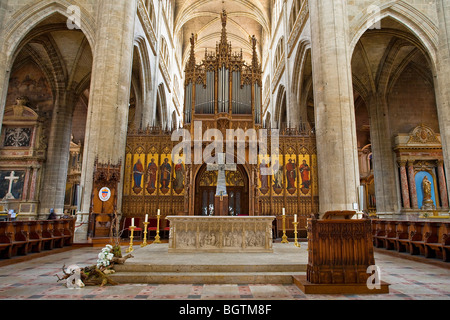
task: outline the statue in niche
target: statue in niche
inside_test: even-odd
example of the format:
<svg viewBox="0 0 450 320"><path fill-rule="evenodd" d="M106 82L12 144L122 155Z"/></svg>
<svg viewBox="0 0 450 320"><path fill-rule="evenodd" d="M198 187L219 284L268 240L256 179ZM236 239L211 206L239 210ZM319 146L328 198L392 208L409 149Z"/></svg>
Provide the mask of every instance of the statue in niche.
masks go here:
<svg viewBox="0 0 450 320"><path fill-rule="evenodd" d="M429 177L425 176L422 182L423 198L423 204L422 209L429 210L434 210L435 208L434 201L433 203L432 196L432 188L431 181L427 178Z"/></svg>

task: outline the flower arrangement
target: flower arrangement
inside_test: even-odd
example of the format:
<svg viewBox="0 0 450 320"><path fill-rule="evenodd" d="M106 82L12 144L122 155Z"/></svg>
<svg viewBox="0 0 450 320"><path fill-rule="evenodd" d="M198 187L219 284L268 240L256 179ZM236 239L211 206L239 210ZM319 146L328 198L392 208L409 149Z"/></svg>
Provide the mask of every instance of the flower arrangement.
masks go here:
<svg viewBox="0 0 450 320"><path fill-rule="evenodd" d="M97 266L97 268L108 267L111 265L111 262L114 256L114 253L112 253L113 248L114 247L108 244L105 248L104 247L98 255Z"/></svg>

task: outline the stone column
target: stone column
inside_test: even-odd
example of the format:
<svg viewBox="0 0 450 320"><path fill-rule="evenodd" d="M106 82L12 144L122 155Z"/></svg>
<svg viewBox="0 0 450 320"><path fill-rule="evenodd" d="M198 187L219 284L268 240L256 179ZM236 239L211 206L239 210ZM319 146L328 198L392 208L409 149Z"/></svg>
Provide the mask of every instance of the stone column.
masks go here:
<svg viewBox="0 0 450 320"><path fill-rule="evenodd" d="M124 161L126 140L133 55L133 46L134 30L137 8L137 1L98 0L96 4L98 25L93 53L93 61L88 115L86 129L86 134L81 181L82 195L80 213L77 224L84 224L77 231L76 240L87 236L87 225L93 186L93 175L94 165L96 158L101 163L117 164ZM118 210L121 208L122 189L119 184L118 195Z"/></svg>
<svg viewBox="0 0 450 320"><path fill-rule="evenodd" d="M416 187L415 178L414 165L414 161L410 160L407 162L408 172L409 185L410 195L410 199L411 207L414 209L418 209L418 201Z"/></svg>
<svg viewBox="0 0 450 320"><path fill-rule="evenodd" d="M71 138L73 113L75 103L73 96L70 92L63 92L57 94L54 107L49 138L46 163L45 164L41 190L40 193L40 219L47 219L51 208L54 208L57 215L63 216L65 194L69 160L70 142ZM62 87L60 90L64 90Z"/></svg>
<svg viewBox="0 0 450 320"><path fill-rule="evenodd" d="M399 212L400 201L397 186L397 182L395 178L397 175L397 168L393 159L392 154L393 147L390 136L388 118L388 106L386 100L380 93L372 95L368 100L368 109L370 117L370 121L371 129L370 134L372 146L373 158L373 165L377 206L377 213L384 213L395 214Z"/></svg>
<svg viewBox="0 0 450 320"><path fill-rule="evenodd" d="M356 137L353 90L352 85L351 60L349 49L348 28L346 1L338 0L317 0L309 2L310 9L313 74L314 94L316 113L316 127L319 179L320 214L334 210L354 210L353 204L358 202L359 170Z"/></svg>
<svg viewBox="0 0 450 320"><path fill-rule="evenodd" d="M402 195L403 204L403 208L406 209L410 209L411 207L409 193L408 181L407 174L406 165L406 161L402 160L400 162L399 160L400 174L400 179Z"/></svg>
<svg viewBox="0 0 450 320"><path fill-rule="evenodd" d="M437 50L437 56L435 84L436 90L437 107L439 122L439 126L443 151L444 165L446 172L450 172L450 2L446 0L437 0L436 3L439 26L439 44ZM444 180L447 186L450 185L449 175ZM447 199L448 197L448 189L447 191Z"/></svg>
<svg viewBox="0 0 450 320"><path fill-rule="evenodd" d="M449 209L448 193L444 168L444 161L440 160L437 167L439 183L439 189L441 201L441 205L442 209Z"/></svg>

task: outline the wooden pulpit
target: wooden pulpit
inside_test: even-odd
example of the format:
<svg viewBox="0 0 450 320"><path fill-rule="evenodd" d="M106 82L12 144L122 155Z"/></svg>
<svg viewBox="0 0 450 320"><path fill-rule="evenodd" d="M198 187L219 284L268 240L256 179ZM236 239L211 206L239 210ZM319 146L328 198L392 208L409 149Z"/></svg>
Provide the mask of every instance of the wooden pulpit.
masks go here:
<svg viewBox="0 0 450 320"><path fill-rule="evenodd" d="M357 212L333 212L324 214L325 219L312 218L308 220L308 255L307 277L295 277L295 282L305 294L370 294L389 293L389 284L379 280L376 288L372 287L370 277L375 276L369 270L376 265L374 257L371 220L367 219L349 219L350 216L354 216ZM335 219L338 215L342 219Z"/></svg>

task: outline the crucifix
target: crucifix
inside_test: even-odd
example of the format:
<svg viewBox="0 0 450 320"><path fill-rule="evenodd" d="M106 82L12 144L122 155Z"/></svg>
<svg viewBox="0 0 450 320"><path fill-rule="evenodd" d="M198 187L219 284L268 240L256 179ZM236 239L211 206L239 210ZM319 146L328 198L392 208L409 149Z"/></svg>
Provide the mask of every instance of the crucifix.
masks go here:
<svg viewBox="0 0 450 320"><path fill-rule="evenodd" d="M13 184L16 180L20 180L18 179L20 178L15 176L15 171L12 171L10 175L11 176L5 177L5 180L9 180L9 186L7 195L5 197L6 200L14 200L15 198L12 194L12 188Z"/></svg>
<svg viewBox="0 0 450 320"><path fill-rule="evenodd" d="M226 188L226 178L225 171L237 171L237 167L236 164L225 164L225 153L218 153L218 164L207 164L207 171L218 171L218 177L216 190L215 201L215 215L222 216L228 216L228 196Z"/></svg>

